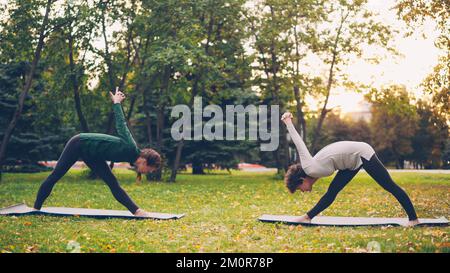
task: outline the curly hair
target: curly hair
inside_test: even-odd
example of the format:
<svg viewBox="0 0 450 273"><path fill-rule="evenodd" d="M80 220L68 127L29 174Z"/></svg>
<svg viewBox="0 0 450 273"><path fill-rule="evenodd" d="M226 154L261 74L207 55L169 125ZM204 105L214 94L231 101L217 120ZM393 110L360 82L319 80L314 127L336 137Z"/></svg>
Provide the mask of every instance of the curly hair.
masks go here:
<svg viewBox="0 0 450 273"><path fill-rule="evenodd" d="M299 185L302 184L304 178L307 176L300 164L294 164L289 167L286 173L284 178L286 185L286 186L291 193L294 193Z"/></svg>
<svg viewBox="0 0 450 273"><path fill-rule="evenodd" d="M141 150L140 157L142 157L146 159L148 167L149 166L153 166L157 168L158 170L161 166L161 157L159 153L152 149L148 148Z"/></svg>

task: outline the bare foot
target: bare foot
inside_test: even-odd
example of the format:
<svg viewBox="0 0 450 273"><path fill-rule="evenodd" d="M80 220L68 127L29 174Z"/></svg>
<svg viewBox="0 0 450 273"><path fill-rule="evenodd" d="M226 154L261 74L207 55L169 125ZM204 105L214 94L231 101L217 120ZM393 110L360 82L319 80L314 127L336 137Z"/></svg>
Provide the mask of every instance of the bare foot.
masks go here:
<svg viewBox="0 0 450 273"><path fill-rule="evenodd" d="M421 223L419 221L417 218L416 220L412 220L408 221L409 222L405 225L408 227L412 227L417 225Z"/></svg>
<svg viewBox="0 0 450 273"><path fill-rule="evenodd" d="M311 223L311 219L307 216L309 215L304 215L299 217L293 220L296 222L301 223Z"/></svg>

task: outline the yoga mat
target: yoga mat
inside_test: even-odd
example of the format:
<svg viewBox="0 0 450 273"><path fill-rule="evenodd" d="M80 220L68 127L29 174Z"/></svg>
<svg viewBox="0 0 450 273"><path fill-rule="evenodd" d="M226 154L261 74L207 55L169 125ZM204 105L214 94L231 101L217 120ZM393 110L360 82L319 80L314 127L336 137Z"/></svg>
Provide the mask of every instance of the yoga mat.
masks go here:
<svg viewBox="0 0 450 273"><path fill-rule="evenodd" d="M39 215L58 216L79 216L103 219L108 218L136 219L148 219L165 220L180 219L185 215L183 214L154 213L152 212L150 213L150 217L142 217L134 216L131 212L123 210L112 210L94 209L76 208L54 207L44 207L39 211L34 211L29 207L25 204L19 204L0 209L0 215L5 216Z"/></svg>
<svg viewBox="0 0 450 273"><path fill-rule="evenodd" d="M281 223L291 225L318 226L340 226L344 227L359 226L385 226L389 225L394 226L405 226L409 220L406 218L380 218L358 217L339 217L321 216L317 216L312 219L311 223L298 223L293 220L299 216L277 215L271 215L265 214L258 218L259 221L273 223ZM435 219L419 218L420 224L417 226L447 226L450 222L444 217Z"/></svg>

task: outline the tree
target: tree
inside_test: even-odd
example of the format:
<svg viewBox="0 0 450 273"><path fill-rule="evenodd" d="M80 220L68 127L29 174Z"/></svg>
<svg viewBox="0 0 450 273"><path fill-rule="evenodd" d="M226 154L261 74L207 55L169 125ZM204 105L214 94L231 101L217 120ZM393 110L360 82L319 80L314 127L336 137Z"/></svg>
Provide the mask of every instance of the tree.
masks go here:
<svg viewBox="0 0 450 273"><path fill-rule="evenodd" d="M339 141L360 141L365 142L371 144L372 140L369 123L362 119L355 121L348 118L342 118L340 112L335 110L330 112L327 118L324 123L324 127L319 140L318 145L319 149L322 148L331 143ZM310 126L315 126L314 123L318 120L312 120Z"/></svg>
<svg viewBox="0 0 450 273"><path fill-rule="evenodd" d="M73 109L78 119L80 131L85 132L89 132L90 130L82 103L82 95L86 91L90 66L92 61L88 60L88 56L91 51L91 43L94 37L96 25L92 14L90 11L94 8L85 2L78 3L73 1L63 3L60 8L64 13L64 17L60 18L61 26L53 31L49 36L47 40L47 50L43 54L43 61L46 67L49 80L55 83L48 86L52 93L60 93L66 96L72 96Z"/></svg>
<svg viewBox="0 0 450 273"><path fill-rule="evenodd" d="M445 118L450 125L450 49L449 54L440 57L439 62L434 68L432 73L426 77L422 84L425 92L432 95L433 108L436 109L436 114Z"/></svg>
<svg viewBox="0 0 450 273"><path fill-rule="evenodd" d="M52 143L58 138L53 135L47 134L43 136L35 129L36 122L40 117L36 101L29 95L24 104L23 111L24 114L18 122L5 154L5 158L3 168L5 172L35 172L49 169L39 164L38 161L47 159L55 154ZM2 86L2 91L0 94L0 138L4 133L3 128L7 127L9 121L9 117L13 114L16 108L17 95L17 91L20 87L25 74L30 65L25 62L0 64L0 86ZM34 91L39 93L44 85L44 80L40 77L36 77Z"/></svg>
<svg viewBox="0 0 450 273"><path fill-rule="evenodd" d="M325 86L322 87L324 100L319 115L317 125L314 130L312 148L313 152L317 150L317 146L324 120L330 111L328 104L332 88L337 84L345 85L347 76L341 72L341 68L349 62L349 56L355 56L361 58L364 54L364 46L368 45L377 46L393 51L389 46L389 42L392 37L392 32L390 27L380 22L375 21L373 13L366 9L367 0L353 0L351 1L339 1L339 3L332 2L329 6L330 18L330 26L325 25L325 30L319 35L319 46L324 63L328 65L328 74L325 81ZM336 82L340 79L340 83Z"/></svg>
<svg viewBox="0 0 450 273"><path fill-rule="evenodd" d="M47 34L46 32L48 28L49 18L50 11L54 0L48 0L45 7L45 13L41 24L39 28L38 35L38 40L32 61L28 72L25 77L25 83L19 97L18 105L13 115L11 120L6 129L3 136L2 141L0 148L0 180L3 162L6 154L6 149L9 142L16 126L21 116L28 93L32 86L33 81L37 67L44 45L44 40ZM19 13L22 12L19 5Z"/></svg>
<svg viewBox="0 0 450 273"><path fill-rule="evenodd" d="M450 138L447 138L445 146L445 148L442 152L442 156L443 166L441 166L445 169L449 169L450 167Z"/></svg>
<svg viewBox="0 0 450 273"><path fill-rule="evenodd" d="M293 23L286 23L287 6L285 1L279 1L268 0L255 3L251 9L248 9L244 15L248 23L248 31L251 35L252 46L254 52L252 57L255 59L256 63L253 67L255 74L254 82L259 88L261 92L261 100L266 104L279 105L280 111L284 112L287 108L287 104L289 97L287 88L288 84L288 78L285 72L289 65L289 61L285 56L286 52L291 53L292 46L291 39L286 35L287 31L291 29ZM279 138L280 147L272 153L275 160L278 173L280 173L287 169L289 162L289 158L288 143L286 137L287 133L286 128L281 127Z"/></svg>
<svg viewBox="0 0 450 273"><path fill-rule="evenodd" d="M373 89L370 93L366 95L366 99L372 103L371 111L372 117L370 125L371 129L373 146L385 161L394 161L397 168L403 168L405 159L409 157L413 151L412 144L412 138L415 134L416 130L417 114L414 107L411 104L411 99L407 91L404 86L396 86L395 85L379 90Z"/></svg>
<svg viewBox="0 0 450 273"><path fill-rule="evenodd" d="M448 1L436 0L398 0L396 6L398 17L405 21L409 26L411 31L405 35L410 35L414 32L423 31L420 26L429 19L435 22L436 28L440 33L434 44L444 51L433 71L423 82L424 91L432 95L433 106L439 113L439 115L444 115L448 123L450 122L450 52L450 37L449 16L450 5Z"/></svg>
<svg viewBox="0 0 450 273"><path fill-rule="evenodd" d="M92 33L95 27L92 20L90 20L89 15L90 8L86 3L82 3L79 5L72 5L68 2L66 8L66 19L71 21L68 23L64 34L67 39L67 45L70 73L69 73L73 91L74 103L76 111L80 124L81 130L84 132L89 132L89 126L83 113L80 96L80 89L84 87L86 82L86 76L84 73L85 69L86 58L92 37ZM79 13L75 15L71 15L76 11ZM85 52L81 53L82 49Z"/></svg>
<svg viewBox="0 0 450 273"><path fill-rule="evenodd" d="M193 42L197 40L196 31L192 32L193 37L187 36L190 31L195 29L193 27L192 8L190 1L153 1L143 6L150 11L149 16L144 19L149 27L144 35L148 36L151 42L148 48L147 52L142 52L139 56L148 58L142 74L147 78L139 78L143 83L136 83L143 87L143 93L142 98L144 98L142 107L147 125L147 131L148 139L159 152L165 155L171 150L167 147L168 141L167 135L168 131L167 127L169 112L169 105L176 103L177 99L181 97L181 101L185 101L187 94L180 90L180 86L186 88L187 84L185 76L191 68L186 65L188 59L193 56L192 50L195 46ZM160 170L157 174L147 176L148 179L157 180L161 180L162 174Z"/></svg>
<svg viewBox="0 0 450 273"><path fill-rule="evenodd" d="M180 75L186 77L190 91L187 97L187 103L192 110L195 96L201 96L205 103L212 103L223 106L225 101L231 102L237 99L233 93L243 96L248 85L247 79L250 75L249 62L243 47L243 40L245 36L244 27L241 17L244 1L235 1L231 3L227 1L202 1L195 3L192 7L192 19L188 21L192 26L193 31L189 33L189 40L192 41L188 62L188 68L184 65L180 68L176 68ZM174 181L179 164L187 159L193 164L193 174L202 174L205 164L217 164L223 166L227 164L233 165L232 159L236 150L220 141L211 142L207 141L196 141L187 143L183 138L177 145L171 172L170 181ZM182 159L181 155L184 145L188 151L194 151ZM210 152L217 149L216 154Z"/></svg>
<svg viewBox="0 0 450 273"><path fill-rule="evenodd" d="M321 79L317 77L311 77L305 74L301 62L309 53L317 54L318 46L318 34L317 27L327 19L327 14L323 4L316 1L306 0L298 0L296 1L287 1L284 3L286 10L286 18L285 22L288 26L286 33L290 40L291 50L287 49L285 58L289 60L288 66L286 69L290 79L289 83L292 87L295 103L295 112L297 119L297 128L301 129L301 134L306 144L307 142L307 130L305 112L307 107L304 102L306 94L314 93L314 87L320 83Z"/></svg>
<svg viewBox="0 0 450 273"><path fill-rule="evenodd" d="M444 155L448 137L449 129L445 117L439 114L430 104L423 101L419 101L416 105L416 109L418 117L416 134L413 136L412 141L413 152L410 159L416 163L416 167L422 167L427 169L432 168L440 168L445 164Z"/></svg>

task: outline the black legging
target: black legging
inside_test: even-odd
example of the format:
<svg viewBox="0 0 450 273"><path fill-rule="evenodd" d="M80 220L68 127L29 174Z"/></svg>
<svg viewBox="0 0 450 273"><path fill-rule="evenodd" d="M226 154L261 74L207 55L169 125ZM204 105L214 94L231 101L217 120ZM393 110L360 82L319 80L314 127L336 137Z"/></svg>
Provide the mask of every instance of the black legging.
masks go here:
<svg viewBox="0 0 450 273"><path fill-rule="evenodd" d="M362 158L363 163L361 167L356 170L339 170L330 185L326 193L313 208L307 213L308 217L312 219L314 217L331 205L340 191L349 183L362 167L379 185L392 194L399 202L408 215L409 220L416 220L417 216L415 210L411 201L407 194L394 182L386 169L375 154L374 154L368 162L366 159Z"/></svg>
<svg viewBox="0 0 450 273"><path fill-rule="evenodd" d="M36 209L41 209L42 205L50 194L54 186L67 172L75 163L79 159L81 158L80 151L80 139L78 134L68 141L54 169L41 186L38 192L34 207ZM134 214L138 208L137 206L120 186L117 180L111 171L111 170L106 161L96 159L82 158L86 165L104 180L109 187L114 197L131 212Z"/></svg>

